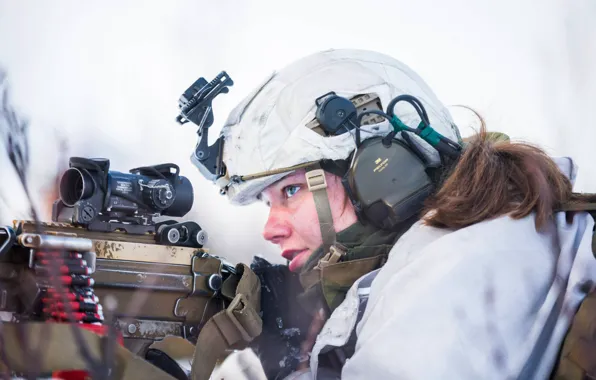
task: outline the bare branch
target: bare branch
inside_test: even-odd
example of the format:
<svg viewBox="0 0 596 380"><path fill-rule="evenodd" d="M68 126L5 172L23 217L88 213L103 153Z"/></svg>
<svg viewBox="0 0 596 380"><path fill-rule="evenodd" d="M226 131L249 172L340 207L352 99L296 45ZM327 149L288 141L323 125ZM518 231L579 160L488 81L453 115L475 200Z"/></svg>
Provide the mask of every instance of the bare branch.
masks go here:
<svg viewBox="0 0 596 380"><path fill-rule="evenodd" d="M28 185L28 176L30 160L28 136L28 123L19 118L10 103L6 73L0 68L0 130L9 159L19 178L30 207L31 218L36 222L37 232L41 233L38 214L34 206ZM101 378L96 375L101 373L104 365L92 358L90 351L83 338L82 333L75 322L74 313L66 297L65 284L61 283L59 263L54 260L50 260L49 280L52 287L57 290L57 294L62 297L62 302L65 307L65 312L69 321L73 322L71 326L76 343L91 373L91 378ZM36 349L28 347L27 330L18 323L19 328L17 332L22 344L22 348L33 368L27 375L35 377L39 374L38 363L42 363L41 356L44 351L43 345ZM40 342L48 342L50 337L45 336ZM112 338L113 333L108 336ZM6 353L2 349L2 354Z"/></svg>

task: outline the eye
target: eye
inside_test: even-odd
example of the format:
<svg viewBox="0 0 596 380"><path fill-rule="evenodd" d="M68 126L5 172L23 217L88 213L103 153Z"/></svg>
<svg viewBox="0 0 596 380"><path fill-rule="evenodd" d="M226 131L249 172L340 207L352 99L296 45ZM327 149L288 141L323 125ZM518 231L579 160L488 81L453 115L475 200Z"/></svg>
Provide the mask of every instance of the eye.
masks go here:
<svg viewBox="0 0 596 380"><path fill-rule="evenodd" d="M300 189L300 186L296 185L290 185L283 188L283 193L286 198L289 198L296 194Z"/></svg>

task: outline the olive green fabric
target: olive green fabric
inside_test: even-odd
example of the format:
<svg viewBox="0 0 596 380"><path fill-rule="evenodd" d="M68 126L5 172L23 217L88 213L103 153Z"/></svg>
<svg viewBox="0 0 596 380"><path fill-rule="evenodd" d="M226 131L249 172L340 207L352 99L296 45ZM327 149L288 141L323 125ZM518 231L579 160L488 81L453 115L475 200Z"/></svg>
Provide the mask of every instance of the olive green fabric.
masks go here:
<svg viewBox="0 0 596 380"><path fill-rule="evenodd" d="M262 331L262 320L260 316L261 306L261 284L259 279L249 266L241 263L236 265L236 274L229 277L224 281L221 291L223 296L231 301L228 307L211 317L202 328L198 337L193 357L190 379L195 380L208 380L217 363L222 360L234 349L245 348L252 340L260 335Z"/></svg>
<svg viewBox="0 0 596 380"><path fill-rule="evenodd" d="M47 374L57 371L72 370L82 370L93 371L93 363L86 359L75 335L74 328L79 331L82 344L86 347L91 359L103 368L106 362L104 356L106 339L90 331L82 329L75 325L63 323L46 323L40 322L18 323L8 323L4 322L1 326L2 345L0 359L0 370L4 373L9 372ZM139 379L174 380L174 378L113 341L113 364L112 379L117 380Z"/></svg>
<svg viewBox="0 0 596 380"><path fill-rule="evenodd" d="M323 243L323 247L327 250L336 240L336 233L334 227L332 214L327 191L327 185L325 177L325 172L321 169L321 165L317 163L310 168L306 173L306 178L309 190L312 194L319 221L320 230Z"/></svg>
<svg viewBox="0 0 596 380"><path fill-rule="evenodd" d="M236 349L245 348L252 340L260 335L262 331L261 306L261 284L259 279L249 266L240 262L236 267L236 274L229 276L222 285L221 294L231 304L210 318L201 329L195 346L181 337L168 337L161 342L154 343L150 348L162 351L176 362L189 362L191 369L190 380L208 380L218 362L223 361L229 353Z"/></svg>
<svg viewBox="0 0 596 380"><path fill-rule="evenodd" d="M313 253L306 263L300 275L300 280L305 290L298 299L306 309L313 312L322 301L331 313L345 298L346 293L355 281L362 276L382 266L385 262L389 253L397 239L410 228L414 221L405 222L397 231L386 231L379 229L371 224L356 223L337 234L337 247L346 252L339 262L323 265L318 264L327 253L321 247Z"/></svg>
<svg viewBox="0 0 596 380"><path fill-rule="evenodd" d="M343 302L346 294L352 285L362 276L379 268L385 263L389 250L382 245L378 248L379 255L373 257L344 262L340 262L325 267L321 269L321 282L322 294L330 310L333 310ZM385 249L387 251L382 253Z"/></svg>
<svg viewBox="0 0 596 380"><path fill-rule="evenodd" d="M570 329L565 338L561 351L551 378L554 380L575 380L596 379L596 291L592 291L581 304L573 319Z"/></svg>
<svg viewBox="0 0 596 380"><path fill-rule="evenodd" d="M596 379L596 290L592 284L592 288L586 297L582 302L574 316L569 329L566 335L554 368L551 378L553 380L579 380ZM588 202L577 202L562 205L561 210L568 211L576 211L587 210L594 218L596 214L596 203ZM596 234L594 234L592 240L592 250L596 253Z"/></svg>

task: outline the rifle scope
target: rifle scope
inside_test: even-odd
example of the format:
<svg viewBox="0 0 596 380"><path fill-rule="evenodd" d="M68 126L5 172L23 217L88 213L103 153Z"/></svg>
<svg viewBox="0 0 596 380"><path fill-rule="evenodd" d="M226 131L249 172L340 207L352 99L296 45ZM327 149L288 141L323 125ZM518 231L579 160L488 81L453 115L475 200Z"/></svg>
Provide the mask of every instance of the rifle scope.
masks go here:
<svg viewBox="0 0 596 380"><path fill-rule="evenodd" d="M116 221L143 225L152 224L152 217L161 215L165 216L182 217L192 209L194 198L192 185L186 177L180 176L178 166L173 164L165 164L131 169L129 173L125 173L109 170L109 159L92 159L73 157L70 160L70 168L63 173L59 187L59 194L63 207L74 209L70 218L72 223L86 225L98 218L103 222Z"/></svg>

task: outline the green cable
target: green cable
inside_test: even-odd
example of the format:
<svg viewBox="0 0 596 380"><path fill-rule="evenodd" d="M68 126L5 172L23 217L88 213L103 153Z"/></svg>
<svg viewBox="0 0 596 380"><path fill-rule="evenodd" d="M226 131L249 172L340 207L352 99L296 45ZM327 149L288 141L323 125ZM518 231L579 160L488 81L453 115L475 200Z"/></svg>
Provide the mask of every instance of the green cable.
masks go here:
<svg viewBox="0 0 596 380"><path fill-rule="evenodd" d="M394 129L394 132L397 133L401 131L411 131L411 128L410 128L403 123L395 114L391 119L390 122L392 125Z"/></svg>
<svg viewBox="0 0 596 380"><path fill-rule="evenodd" d="M437 146L441 140L441 135L432 128L433 127L427 126L421 122L418 127L418 130L420 130L419 136L433 146Z"/></svg>
<svg viewBox="0 0 596 380"><path fill-rule="evenodd" d="M406 125L395 115L391 118L390 122L392 125L395 133L402 131L414 131L418 135L424 140L433 146L437 146L439 143L442 136L431 127L425 125L422 121L418 126L417 130L414 130Z"/></svg>

